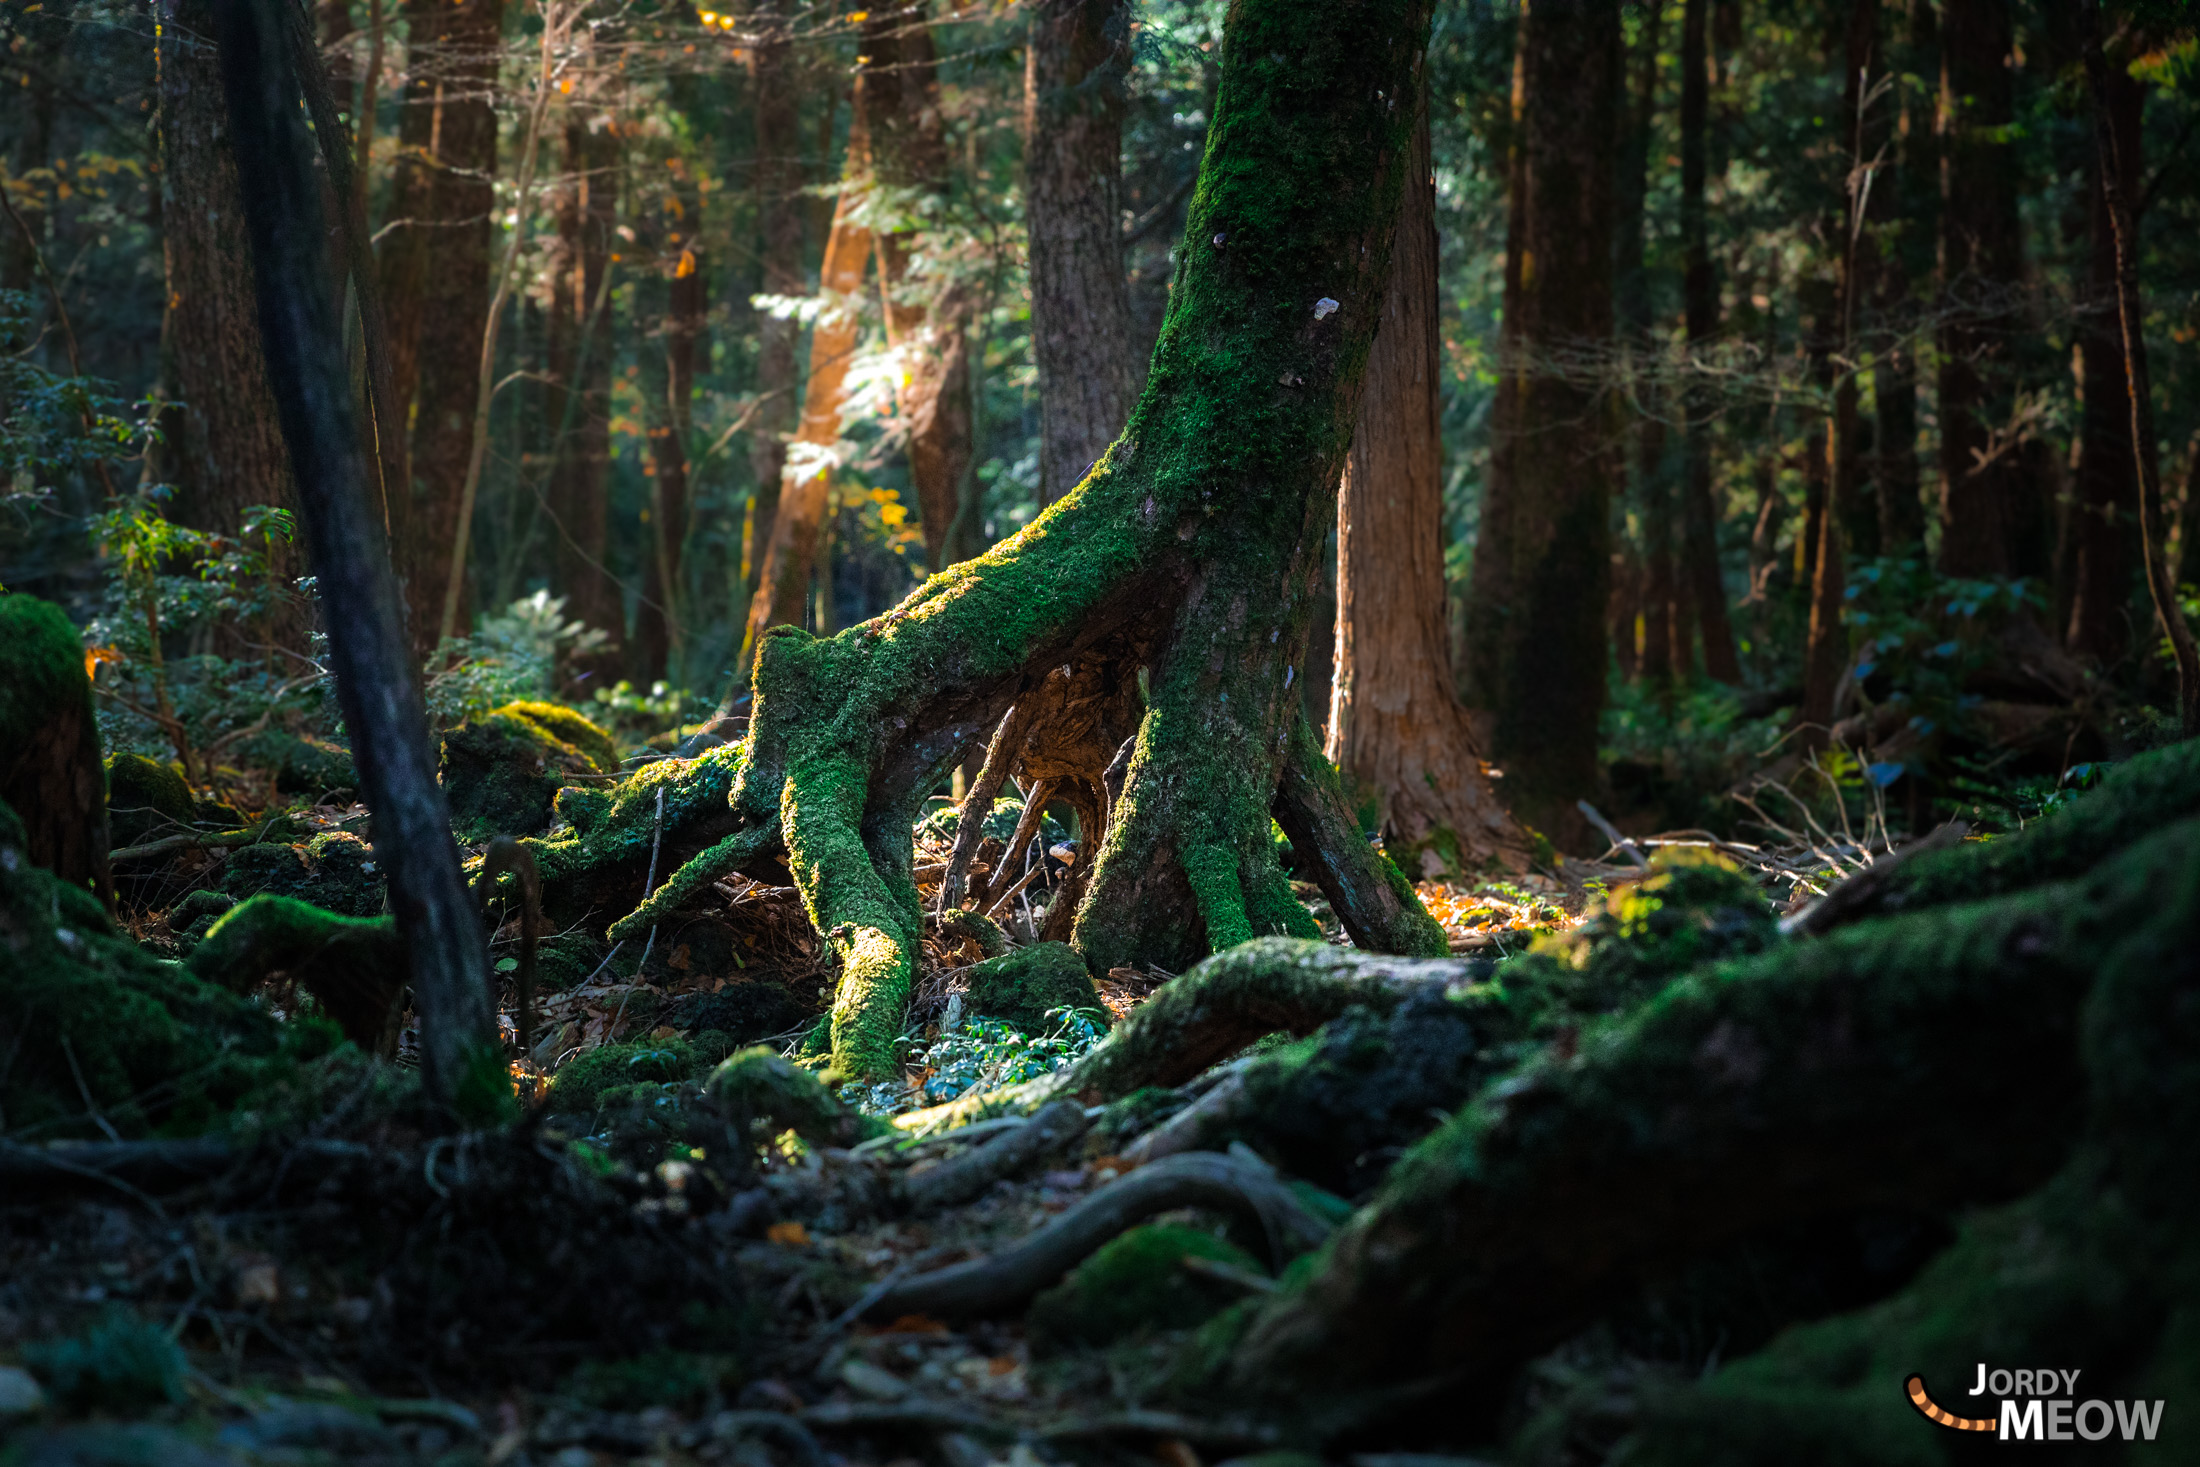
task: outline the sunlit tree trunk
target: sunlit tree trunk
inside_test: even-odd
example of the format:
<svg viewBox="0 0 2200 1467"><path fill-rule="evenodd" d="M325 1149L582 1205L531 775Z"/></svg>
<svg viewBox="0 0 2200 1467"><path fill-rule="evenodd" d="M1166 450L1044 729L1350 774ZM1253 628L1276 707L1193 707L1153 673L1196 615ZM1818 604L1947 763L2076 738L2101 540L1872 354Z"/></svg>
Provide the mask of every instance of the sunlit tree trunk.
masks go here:
<svg viewBox="0 0 2200 1467"><path fill-rule="evenodd" d="M1563 844L1587 838L1574 802L1597 789L1597 728L1604 703L1607 650L1603 620L1609 567L1607 518L1613 467L1604 396L1594 381L1562 368L1563 358L1599 360L1612 332L1613 147L1622 60L1617 0L1586 0L1578 5L1530 8L1522 29L1524 93L1519 209L1521 257L1517 334L1500 367L1515 383L1507 420L1496 425L1510 459L1508 479L1493 479L1474 560L1469 642L1475 700L1495 713L1495 756L1506 772L1506 795L1515 813Z"/></svg>
<svg viewBox="0 0 2200 1467"><path fill-rule="evenodd" d="M432 258L423 284L415 354L418 387L411 439L409 497L397 559L416 650L426 654L436 640L457 532L457 519L471 448L472 419L490 296L497 130L494 102L501 47L502 0L464 0L443 6L436 69L440 91L437 121L423 165L429 176L428 210L437 225L427 242ZM463 635L470 620L462 609L456 632Z"/></svg>
<svg viewBox="0 0 2200 1467"><path fill-rule="evenodd" d="M1130 44L1128 0L1044 0L1032 8L1025 80L1025 207L1031 287L1032 339L1041 396L1041 500L1049 503L1073 487L1119 432L1132 400L1135 373L1120 237L1121 133Z"/></svg>
<svg viewBox="0 0 2200 1467"><path fill-rule="evenodd" d="M1529 843L1504 810L1484 773L1448 675L1443 554L1437 245L1426 114L1418 127L1392 251L1392 272L1367 369L1360 412L1339 495L1335 662L1325 755L1346 777L1356 796L1376 799L1388 852L1406 870L1428 875L1500 865L1525 870Z"/></svg>

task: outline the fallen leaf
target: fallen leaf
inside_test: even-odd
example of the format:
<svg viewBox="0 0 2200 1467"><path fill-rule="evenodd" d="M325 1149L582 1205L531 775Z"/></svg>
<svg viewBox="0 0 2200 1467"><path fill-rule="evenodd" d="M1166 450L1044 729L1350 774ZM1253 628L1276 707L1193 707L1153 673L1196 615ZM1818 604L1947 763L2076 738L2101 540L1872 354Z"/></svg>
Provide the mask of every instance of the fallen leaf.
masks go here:
<svg viewBox="0 0 2200 1467"><path fill-rule="evenodd" d="M798 1221L785 1221L772 1224L765 1230L768 1241L790 1247L805 1247L809 1245L810 1239L805 1225Z"/></svg>

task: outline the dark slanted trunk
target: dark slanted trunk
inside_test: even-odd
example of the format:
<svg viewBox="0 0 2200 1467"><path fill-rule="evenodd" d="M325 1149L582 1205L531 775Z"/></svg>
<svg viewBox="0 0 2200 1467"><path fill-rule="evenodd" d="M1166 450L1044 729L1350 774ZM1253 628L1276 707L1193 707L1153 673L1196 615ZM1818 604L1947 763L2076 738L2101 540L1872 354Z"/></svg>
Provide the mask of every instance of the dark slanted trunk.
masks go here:
<svg viewBox="0 0 2200 1467"><path fill-rule="evenodd" d="M1681 481L1682 567L1691 617L1702 640L1705 671L1712 679L1731 685L1741 682L1741 670L1727 602L1717 539L1718 514L1712 491L1712 432L1709 393L1693 385L1683 402L1684 420ZM1718 284L1709 244L1705 195L1708 96L1712 67L1706 40L1708 0L1685 0L1681 62L1681 215L1684 262L1683 296L1687 339L1692 349L1706 348L1718 329Z"/></svg>
<svg viewBox="0 0 2200 1467"><path fill-rule="evenodd" d="M2094 149L2088 189L2089 215L2088 267L2079 302L2078 345L2083 394L2076 501L2072 506L2072 593L2066 643L2072 651L2106 664L2116 662L2130 646L2132 577L2138 563L2137 469L2132 450L2130 396L2125 377L2116 291L2116 239L2102 184L2100 150ZM2104 107L2120 156L2135 170L2141 167L2143 87L2124 67L2110 67Z"/></svg>
<svg viewBox="0 0 2200 1467"><path fill-rule="evenodd" d="M2098 0L2085 0L2085 63L2093 92L2100 177L2116 250L2115 285L2130 421L2142 564L2155 615L2170 642L2177 671L2177 696L2183 735L2189 739L2200 733L2200 653L2170 577L2164 550L2164 520L2148 358L2144 333L2144 307L2138 280L2138 224L2133 194L2141 177L2136 160L2125 156L2115 123L2114 87L2100 37Z"/></svg>
<svg viewBox="0 0 2200 1467"><path fill-rule="evenodd" d="M1564 845L1589 838L1574 803L1598 786L1597 734L1604 701L1607 652L1604 632L1612 459L1598 387L1554 368L1551 357L1601 353L1612 331L1611 253L1614 137L1621 59L1617 0L1590 0L1582 5L1529 10L1522 27L1524 97L1520 181L1521 271L1517 333L1501 367L1515 382L1507 419L1496 425L1510 463L1507 477L1492 479L1475 559L1470 612L1474 700L1495 712L1495 757L1506 769L1506 794L1516 814Z"/></svg>
<svg viewBox="0 0 2200 1467"><path fill-rule="evenodd" d="M761 290L766 294L790 299L806 293L802 261L805 241L797 77L784 0L756 14L757 38L750 52L756 139L755 181ZM748 596L756 594L779 503L789 435L797 428L799 383L795 369L799 326L786 314L767 311L759 318L756 368L757 418L751 438L752 495L744 538L743 588Z"/></svg>
<svg viewBox="0 0 2200 1467"><path fill-rule="evenodd" d="M2007 358L2018 321L2023 268L2012 140L2013 96L2008 66L2013 44L2011 9L1999 0L1947 0L1940 13L1941 85L1937 129L1941 168L1940 275L1941 305L1939 400L1942 484L1940 569L1952 577L2012 575L2028 510L2018 456L1991 439L2007 418L2012 396Z"/></svg>
<svg viewBox="0 0 2200 1467"><path fill-rule="evenodd" d="M292 508L295 494L256 325L251 257L239 205L238 172L229 147L223 112L219 62L212 42L216 7L204 0L180 0L167 10L161 46L162 231L167 303L162 325L163 395L177 406L162 414L167 437L158 452L159 474L178 490L168 513L180 523L228 535L239 533L246 509L261 505ZM295 551L277 541L271 569L284 585L300 572ZM303 619L287 617L269 630L286 643L304 644Z"/></svg>
<svg viewBox="0 0 2200 1467"><path fill-rule="evenodd" d="M894 611L825 641L784 625L759 638L752 729L737 771L716 751L639 776L585 832L536 845L546 891L647 858L646 785L674 790L680 840L708 828L724 837L670 878L676 891L785 850L811 916L843 964L831 1033L841 1074L890 1075L923 924L913 881L910 826L923 801L1020 700L1039 694L1064 666L1060 723L1031 735L1113 756L1106 739L1072 740L1069 720L1134 698L1145 668L1143 709L1072 937L1092 970L1157 963L1170 970L1264 932L1313 933L1277 861L1270 820L1280 824L1357 940L1394 951L1440 952L1444 940L1398 872L1370 849L1301 714L1296 685L1383 290L1401 190L1411 169L1412 96L1429 20L1425 4L1383 0L1347 11L1280 0L1242 0L1228 18L1212 137L1149 381L1122 435L1087 480L1017 536L936 576ZM1077 770L1108 789L1105 764ZM654 920L637 910L614 927Z"/></svg>
<svg viewBox="0 0 2200 1467"><path fill-rule="evenodd" d="M334 304L323 266L320 186L309 163L295 78L283 57L276 0L243 0L220 8L221 79L240 176L247 181L242 203L256 279L257 314L284 438L300 489L300 515L327 616L337 693L376 830L375 853L386 874L390 905L405 943L420 1024L428 1094L446 1109L481 1120L509 1105L509 1089L494 1037L479 922L460 874L386 540L372 507Z"/></svg>
<svg viewBox="0 0 2200 1467"><path fill-rule="evenodd" d="M1041 396L1041 503L1051 502L1075 486L1120 430L1133 398L1135 369L1119 225L1124 79L1130 59L1128 0L1044 0L1032 8L1025 79L1025 204L1031 288L1032 338Z"/></svg>
<svg viewBox="0 0 2200 1467"><path fill-rule="evenodd" d="M908 228L881 234L876 241L888 345L904 356L898 407L906 425L908 458L929 565L943 566L949 532L957 520L961 492L970 467L972 430L967 331L971 300L963 288L910 277L910 263L924 246L923 230ZM863 87L875 183L902 209L921 208L924 201L944 201L949 188L948 163L938 90L936 49L922 3L907 9L877 12L865 26L863 45L870 60Z"/></svg>
<svg viewBox="0 0 2200 1467"><path fill-rule="evenodd" d="M1528 843L1502 807L1481 765L1448 675L1442 523L1437 243L1427 120L1423 114L1392 251L1392 273L1368 366L1358 422L1339 494L1335 667L1325 752L1358 796L1375 798L1388 850L1407 870L1432 876L1446 868L1471 872L1497 863L1524 870Z"/></svg>
<svg viewBox="0 0 2200 1467"><path fill-rule="evenodd" d="M457 534L457 519L471 451L475 398L490 299L497 128L494 102L501 37L502 0L465 0L442 6L436 70L440 92L437 122L426 159L429 217L436 221L416 338L417 405L414 412L405 529L397 556L416 651L432 652L438 632ZM469 619L462 610L454 632L464 636Z"/></svg>

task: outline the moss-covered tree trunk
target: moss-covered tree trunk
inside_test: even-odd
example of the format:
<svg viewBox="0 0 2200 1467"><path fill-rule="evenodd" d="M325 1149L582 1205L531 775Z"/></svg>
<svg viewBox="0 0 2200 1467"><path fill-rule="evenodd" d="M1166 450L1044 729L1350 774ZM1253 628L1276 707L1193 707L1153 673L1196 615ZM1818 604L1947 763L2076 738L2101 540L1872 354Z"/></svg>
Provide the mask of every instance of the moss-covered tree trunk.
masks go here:
<svg viewBox="0 0 2200 1467"><path fill-rule="evenodd" d="M690 874L751 863L783 842L808 911L844 965L832 1026L835 1065L843 1074L889 1074L923 922L912 878L911 824L922 802L1015 705L1060 675L1064 711L1143 687L1134 740L1072 935L1092 969L1152 963L1173 970L1261 933L1315 934L1287 882L1271 838L1271 808L1364 945L1436 953L1444 940L1397 873L1366 845L1301 715L1298 691L1321 559L1385 284L1400 192L1410 167L1413 100L1429 14L1422 0L1307 7L1292 0L1240 0L1224 37L1221 85L1178 277L1146 387L1123 434L1084 482L1013 539L938 575L896 609L827 641L781 625L759 639L750 740L739 750L637 780L590 830L541 849L548 882L647 842L642 783L678 784L683 825L700 827L709 801L690 792L730 778L732 834L686 867ZM1102 761L1082 774L1104 788ZM1087 758L1113 758L1100 739Z"/></svg>

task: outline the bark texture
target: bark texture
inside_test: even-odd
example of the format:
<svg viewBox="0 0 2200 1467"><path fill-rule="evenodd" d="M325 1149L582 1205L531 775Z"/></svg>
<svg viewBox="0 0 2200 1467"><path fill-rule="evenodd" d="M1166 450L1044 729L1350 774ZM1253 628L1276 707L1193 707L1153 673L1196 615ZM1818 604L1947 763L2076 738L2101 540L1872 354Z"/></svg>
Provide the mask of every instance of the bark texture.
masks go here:
<svg viewBox="0 0 2200 1467"><path fill-rule="evenodd" d="M1564 846L1588 838L1574 802L1598 786L1597 731L1604 700L1607 651L1603 616L1609 575L1608 511L1613 464L1606 405L1594 374L1577 370L1581 360L1598 361L1612 333L1613 138L1622 54L1617 0L1585 0L1581 5L1530 9L1522 24L1522 155L1513 202L1520 231L1519 288L1507 307L1503 374L1514 383L1497 430L1508 467L1487 493L1471 585L1469 658L1474 701L1495 711L1494 751L1514 813Z"/></svg>
<svg viewBox="0 0 2200 1467"><path fill-rule="evenodd" d="M1367 368L1361 410L1340 490L1338 518L1336 648L1325 756L1346 775L1355 794L1375 797L1387 847L1404 868L1424 874L1498 866L1524 871L1529 845L1498 799L1478 759L1467 718L1450 684L1443 564L1437 258L1433 178L1425 113L1415 132L1415 150L1392 250L1392 270Z"/></svg>
<svg viewBox="0 0 2200 1467"><path fill-rule="evenodd" d="M783 0L756 13L757 38L750 51L756 139L755 183L761 292L790 299L803 293L804 225L798 95L794 51ZM767 544L772 537L787 459L787 438L798 426L796 356L799 328L789 316L767 310L758 320L757 417L751 440L752 491L742 570L743 590L752 598L759 589Z"/></svg>
<svg viewBox="0 0 2200 1467"><path fill-rule="evenodd" d="M618 139L588 104L577 104L564 126L564 177L557 207L559 235L552 335L552 372L557 381L559 434L549 496L557 531L556 583L569 591L568 615L611 634L614 645L624 641L625 619L620 588L607 569L610 375L615 320L606 295L618 190ZM615 651L606 651L604 663L615 666Z"/></svg>
<svg viewBox="0 0 2200 1467"><path fill-rule="evenodd" d="M1737 686L1742 680L1737 648L1729 614L1717 539L1718 513L1712 490L1712 421L1709 394L1697 386L1685 395L1681 488L1683 572L1693 621L1702 638L1705 673L1719 682ZM1705 349L1719 327L1718 281L1709 246L1705 192L1709 85L1713 67L1706 39L1708 0L1685 0L1681 60L1681 217L1684 257L1683 293L1687 342L1692 350Z"/></svg>
<svg viewBox="0 0 2200 1467"><path fill-rule="evenodd" d="M1135 369L1120 237L1121 147L1125 78L1130 63L1129 4L1124 0L1043 0L1032 8L1025 76L1025 206L1031 290L1032 338L1041 396L1041 501L1050 502L1074 488L1119 432L1133 400Z"/></svg>
<svg viewBox="0 0 2200 1467"><path fill-rule="evenodd" d="M169 511L179 523L228 535L239 531L246 509L258 505L292 508L297 501L256 326L252 267L213 40L217 8L208 0L173 0L164 10L161 45L162 242L168 295L162 326L163 381L172 407L162 415L167 440L160 450L160 472L178 491ZM271 546L271 573L284 584L300 572L295 552L280 541ZM303 627L295 624L276 628L277 636L302 640Z"/></svg>

